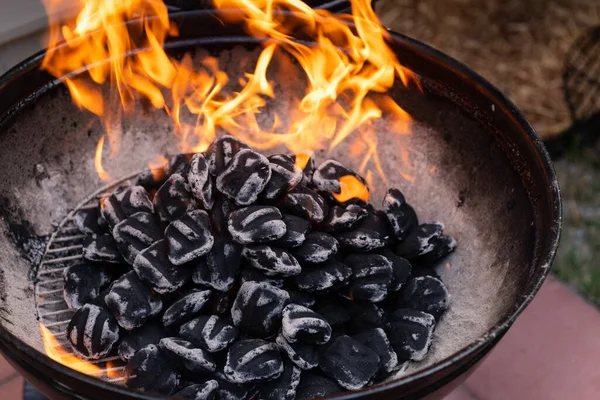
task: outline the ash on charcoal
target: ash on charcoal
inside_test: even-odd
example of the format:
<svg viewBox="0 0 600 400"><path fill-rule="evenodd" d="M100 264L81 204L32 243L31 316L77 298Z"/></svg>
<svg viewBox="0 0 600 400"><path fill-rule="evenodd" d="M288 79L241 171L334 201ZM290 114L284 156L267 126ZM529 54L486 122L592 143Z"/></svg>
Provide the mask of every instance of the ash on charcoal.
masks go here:
<svg viewBox="0 0 600 400"><path fill-rule="evenodd" d="M214 400L217 396L219 385L216 380L209 380L202 384L193 384L186 387L173 395L177 399L204 400Z"/></svg>
<svg viewBox="0 0 600 400"><path fill-rule="evenodd" d="M401 303L402 301L402 307L409 308L425 312L434 316L437 320L441 315L449 306L450 296L447 289L441 280L437 278L429 276L415 277L408 282L402 294Z"/></svg>
<svg viewBox="0 0 600 400"><path fill-rule="evenodd" d="M296 391L296 398L300 400L303 399L311 399L319 397L324 397L345 391L342 387L341 387L333 380L316 373L308 372L304 372L301 377L299 384Z"/></svg>
<svg viewBox="0 0 600 400"><path fill-rule="evenodd" d="M146 191L142 186L131 186L133 187L124 188L113 193L109 196L101 200L101 211L102 215L111 227L115 226L126 219L139 212L153 213L154 209Z"/></svg>
<svg viewBox="0 0 600 400"><path fill-rule="evenodd" d="M241 287L231 309L231 316L234 324L242 331L257 337L268 337L274 334L278 330L280 323L283 309L289 300L289 294L284 290L275 287L267 283L261 282L245 282Z"/></svg>
<svg viewBox="0 0 600 400"><path fill-rule="evenodd" d="M194 283L208 286L218 291L228 291L235 283L242 260L242 246L231 239L225 238L215 238L215 242L211 249L205 257L193 261L191 266L193 267L192 279ZM182 268L187 268L187 266L182 266Z"/></svg>
<svg viewBox="0 0 600 400"><path fill-rule="evenodd" d="M269 181L272 174L269 161L266 157L249 149L241 149L233 158L224 171L219 174L216 180L216 186L217 190L232 200L239 206L246 206L254 203Z"/></svg>
<svg viewBox="0 0 600 400"><path fill-rule="evenodd" d="M178 326L192 319L198 315L208 301L211 295L211 291L209 290L192 289L189 293L183 295L174 302L170 307L166 309L162 317L162 320L165 327Z"/></svg>
<svg viewBox="0 0 600 400"><path fill-rule="evenodd" d="M104 234L96 236L89 235L84 239L82 253L84 258L89 261L108 263L119 263L123 261L123 257L113 236L109 234Z"/></svg>
<svg viewBox="0 0 600 400"><path fill-rule="evenodd" d="M129 264L133 264L135 259L140 252L162 238L162 230L156 221L153 214L145 212L139 212L122 221L113 228L113 235L116 242L123 257Z"/></svg>
<svg viewBox="0 0 600 400"><path fill-rule="evenodd" d="M228 349L227 360L224 370L225 375L233 382L238 383L259 382L271 380L275 379L280 376L283 371L283 363L278 346L276 344L260 339L250 339L239 341L235 343Z"/></svg>
<svg viewBox="0 0 600 400"><path fill-rule="evenodd" d="M179 174L172 174L158 190L154 196L153 201L156 212L159 217L161 222L165 225L181 217L185 213L194 209L194 204L192 195L186 182L184 177Z"/></svg>
<svg viewBox="0 0 600 400"><path fill-rule="evenodd" d="M191 342L177 338L169 337L167 338L163 338L159 343L159 347L165 355L173 364L190 372L214 372L216 369L216 364L210 353L201 348L195 347Z"/></svg>
<svg viewBox="0 0 600 400"><path fill-rule="evenodd" d="M387 378L391 373L398 369L399 365L398 357L393 349L389 340L384 330L380 328L374 328L363 332L351 337L372 350L379 356L379 362L378 371L376 377L379 380Z"/></svg>
<svg viewBox="0 0 600 400"><path fill-rule="evenodd" d="M204 210L193 210L184 214L183 216L169 224L165 231L165 238L168 244L168 255L170 262L176 265L182 265L208 253L211 249L214 243L214 238L211 229L209 216Z"/></svg>
<svg viewBox="0 0 600 400"><path fill-rule="evenodd" d="M317 345L299 342L293 343L288 342L286 338L281 333L276 337L275 341L281 350L286 353L289 359L297 366L303 370L307 370L315 368L318 366L319 348Z"/></svg>
<svg viewBox="0 0 600 400"><path fill-rule="evenodd" d="M188 164L193 155L189 153L179 153L169 158L167 165L166 163L165 171L168 176L175 174L179 174L180 175L185 176L188 168Z"/></svg>
<svg viewBox="0 0 600 400"><path fill-rule="evenodd" d="M101 290L111 282L111 275L107 268L101 265L81 264L77 264L65 269L63 273L64 283L63 296L69 308L73 310L77 310L85 304L98 297Z"/></svg>
<svg viewBox="0 0 600 400"><path fill-rule="evenodd" d="M182 378L171 363L155 344L150 344L138 351L129 361L125 370L126 376L128 377L127 382L128 387L134 389L142 391L155 392L160 394L169 395L173 393L178 387Z"/></svg>
<svg viewBox="0 0 600 400"><path fill-rule="evenodd" d="M407 236L405 240L399 243L396 247L396 254L409 260L412 260L424 255L434 250L436 244L439 238L443 233L444 225L438 222L426 223L420 225Z"/></svg>
<svg viewBox="0 0 600 400"><path fill-rule="evenodd" d="M86 304L77 310L69 323L66 331L68 340L75 354L81 358L90 360L99 359L110 353L119 339L119 327L116 320L104 309L92 304Z"/></svg>
<svg viewBox="0 0 600 400"><path fill-rule="evenodd" d="M344 176L351 176L355 178L364 185L366 186L365 180L353 171L337 161L333 160L325 160L314 172L312 178L312 184L318 191L326 193L334 193L338 194L341 193L341 185L340 178Z"/></svg>
<svg viewBox="0 0 600 400"><path fill-rule="evenodd" d="M300 274L294 277L295 284L299 290L317 294L333 291L341 288L345 286L349 283L352 273L352 269L346 265L334 259L322 263L304 268Z"/></svg>
<svg viewBox="0 0 600 400"><path fill-rule="evenodd" d="M170 261L167 255L167 245L164 239L156 242L149 247L141 251L134 260L133 267L138 276L144 281L149 284L154 291L161 294L174 292L186 284L191 279L191 271L187 268L180 266L173 265Z"/></svg>
<svg viewBox="0 0 600 400"><path fill-rule="evenodd" d="M81 209L74 215L73 222L82 233L93 235L97 235L107 233L108 231L106 222L102 216L101 211L99 206L93 206L95 207L83 208Z"/></svg>
<svg viewBox="0 0 600 400"><path fill-rule="evenodd" d="M378 232L368 228L362 228L358 227L350 231L341 233L336 235L336 238L346 251L362 252L366 252L381 248L386 245L386 241Z"/></svg>
<svg viewBox="0 0 600 400"><path fill-rule="evenodd" d="M406 201L404 196L399 189L392 188L394 189L389 189L383 201L384 210L390 224L397 240L401 241L405 239L412 230L418 226L418 220L414 210Z"/></svg>
<svg viewBox="0 0 600 400"><path fill-rule="evenodd" d="M270 243L273 245L285 248L293 248L303 245L307 235L311 228L311 223L307 220L297 216L288 214L282 214L282 220L286 226L286 232L282 237Z"/></svg>
<svg viewBox="0 0 600 400"><path fill-rule="evenodd" d="M270 206L250 206L231 212L228 224L228 229L234 240L242 244L263 243L279 239L286 233L286 226L282 219L282 214L276 207Z"/></svg>
<svg viewBox="0 0 600 400"><path fill-rule="evenodd" d="M430 314L415 310L407 309L399 309L390 314L390 327L388 331L388 337L401 362L409 360L420 361L424 359L430 347L435 326L435 318Z"/></svg>
<svg viewBox="0 0 600 400"><path fill-rule="evenodd" d="M125 329L130 330L140 327L150 318L158 314L162 309L162 302L159 296L151 291L151 289L143 282L142 282L134 271L130 271L112 283L105 297L105 301L108 309L118 321L119 325Z"/></svg>
<svg viewBox="0 0 600 400"><path fill-rule="evenodd" d="M283 359L283 371L279 377L268 382L259 384L258 389L260 394L260 398L266 400L294 400L296 397L296 389L300 381L301 373L300 369L288 360Z"/></svg>
<svg viewBox="0 0 600 400"><path fill-rule="evenodd" d="M210 173L214 176L218 176L226 167L238 152L243 149L250 149L247 145L232 136L223 136L223 137L216 139L209 147L206 153L207 162L208 164Z"/></svg>
<svg viewBox="0 0 600 400"><path fill-rule="evenodd" d="M428 252L416 258L414 262L420 265L432 265L441 259L445 257L451 253L456 249L456 243L455 239L449 236L443 234L438 237L432 240L432 244L433 248Z"/></svg>
<svg viewBox="0 0 600 400"><path fill-rule="evenodd" d="M331 336L331 327L325 319L317 313L306 307L295 304L289 304L282 310L282 334L290 344L298 341L311 344L323 344L328 342Z"/></svg>
<svg viewBox="0 0 600 400"><path fill-rule="evenodd" d="M212 353L223 350L229 346L238 336L238 330L233 326L227 323L227 321L216 315L210 316L200 316L182 325L179 330L179 336Z"/></svg>
<svg viewBox="0 0 600 400"><path fill-rule="evenodd" d="M215 314L219 315L228 314L237 294L239 287L234 286L227 291L218 291L214 290L207 306L207 310L211 314Z"/></svg>
<svg viewBox="0 0 600 400"><path fill-rule="evenodd" d="M331 234L346 232L352 229L357 223L368 215L367 209L358 205L352 204L345 207L338 205L331 207L327 216L318 226L318 230L328 233L333 233Z"/></svg>
<svg viewBox="0 0 600 400"><path fill-rule="evenodd" d="M294 249L294 254L301 262L310 263L322 263L332 258L339 251L339 242L332 236L322 232L316 232L316 231L308 234L303 244L297 248Z"/></svg>
<svg viewBox="0 0 600 400"><path fill-rule="evenodd" d="M285 277L297 275L301 272L301 267L297 260L292 255L281 249L264 245L251 245L245 247L242 254L250 264L253 267L261 271L268 276L278 276Z"/></svg>
<svg viewBox="0 0 600 400"><path fill-rule="evenodd" d="M319 364L324 373L335 381L341 386L349 390L358 390L367 385L374 377L378 370L380 358L373 350L348 336L340 336L333 341L330 345L326 347L319 357Z"/></svg>
<svg viewBox="0 0 600 400"><path fill-rule="evenodd" d="M214 204L215 196L215 188L212 177L210 174L208 163L203 154L194 154L189 163L189 169L187 173L187 181L189 185L190 191L200 206L206 210L211 210Z"/></svg>
<svg viewBox="0 0 600 400"><path fill-rule="evenodd" d="M392 264L388 259L381 255L375 254L362 254L358 253L349 255L344 259L344 263L353 269L352 277L348 289L354 299L365 300L372 302L378 302L384 300L388 293L388 287L392 279L393 270Z"/></svg>
<svg viewBox="0 0 600 400"><path fill-rule="evenodd" d="M261 199L268 200L275 200L281 197L298 185L302 180L304 176L302 170L294 164L294 160L291 156L283 154L276 154L268 157L270 168L272 172L271 177L263 191L260 195Z"/></svg>
<svg viewBox="0 0 600 400"><path fill-rule="evenodd" d="M167 336L164 327L156 323L146 323L140 328L131 332L122 338L117 349L119 357L125 362L127 362L141 349L150 344L158 345L161 339Z"/></svg>
<svg viewBox="0 0 600 400"><path fill-rule="evenodd" d="M303 185L298 185L298 186L286 194L280 201L279 206L283 211L309 220L314 223L318 223L324 220L330 210L324 198L314 191Z"/></svg>

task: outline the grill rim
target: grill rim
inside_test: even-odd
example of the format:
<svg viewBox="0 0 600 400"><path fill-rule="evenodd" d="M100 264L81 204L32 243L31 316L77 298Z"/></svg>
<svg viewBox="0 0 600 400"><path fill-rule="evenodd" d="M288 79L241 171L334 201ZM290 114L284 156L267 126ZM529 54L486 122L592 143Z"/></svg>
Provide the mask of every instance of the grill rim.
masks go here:
<svg viewBox="0 0 600 400"><path fill-rule="evenodd" d="M515 129L519 129L529 145L537 157L536 161L546 181L546 188L550 203L541 206L547 207L552 216L551 221L545 221L548 225L543 228L546 233L543 244L540 257L535 257L530 268L541 271L534 281L530 281L513 309L502 320L492 327L480 339L447 358L429 367L387 383L380 383L357 392L341 394L327 398L352 399L376 396L412 383L423 380L422 389L429 384L426 378L433 378L455 364L464 372L471 367L469 361L483 357L507 331L516 319L529 304L540 288L549 272L557 250L562 226L562 208L560 190L549 154L533 127L511 101L498 89L478 74L465 65L433 48L407 36L390 31L391 44L403 50L429 60L465 80L496 106L497 111L511 118ZM137 398L147 400L167 399L165 396L154 396L132 391L70 369L54 361L40 352L32 348L4 328L0 327L0 349L6 353L14 353L9 346L20 351L32 361L39 363L46 369L53 370L67 376L74 383L80 382L95 387L99 387L107 392L127 397L134 394ZM203 37L170 41L165 48L184 47L191 44L199 46L206 44L261 43L257 38L233 36ZM45 54L44 50L27 59L0 78L0 92L21 76L38 68ZM0 125L24 107L35 102L40 96L61 83L59 79L50 78L43 70L46 82L38 86L35 94L22 99L16 106L9 109L0 120ZM207 10L178 12L171 15L171 19L178 21L191 18L214 17L215 12ZM536 235L540 236L539 220L536 224ZM533 203L535 217L541 213ZM32 366L29 361L26 369L31 370ZM240 12L235 10L225 10L225 12ZM536 201L530 197L530 203Z"/></svg>

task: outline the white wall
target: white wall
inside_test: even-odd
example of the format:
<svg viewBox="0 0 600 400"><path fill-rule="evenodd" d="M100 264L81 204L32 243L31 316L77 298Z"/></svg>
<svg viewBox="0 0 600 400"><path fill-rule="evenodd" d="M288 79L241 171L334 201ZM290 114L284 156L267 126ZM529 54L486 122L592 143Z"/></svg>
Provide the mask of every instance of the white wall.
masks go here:
<svg viewBox="0 0 600 400"><path fill-rule="evenodd" d="M40 0L0 0L0 44L28 35L45 27L47 23L47 19L44 8Z"/></svg>

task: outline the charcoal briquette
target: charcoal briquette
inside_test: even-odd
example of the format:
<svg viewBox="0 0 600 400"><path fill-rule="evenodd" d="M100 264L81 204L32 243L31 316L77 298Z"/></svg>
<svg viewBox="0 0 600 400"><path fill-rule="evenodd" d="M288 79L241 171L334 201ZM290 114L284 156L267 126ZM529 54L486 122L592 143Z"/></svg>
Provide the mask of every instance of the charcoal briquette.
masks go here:
<svg viewBox="0 0 600 400"><path fill-rule="evenodd" d="M260 195L260 198L266 200L275 200L281 197L298 185L302 180L304 175L302 169L295 165L294 160L291 156L283 154L276 154L268 157L272 173L269 181Z"/></svg>
<svg viewBox="0 0 600 400"><path fill-rule="evenodd" d="M239 243L227 238L216 237L212 247L205 257L196 260L192 262L193 271L192 278L193 282L199 284L208 286L219 291L228 291L235 283L242 261L242 252L243 248Z"/></svg>
<svg viewBox="0 0 600 400"><path fill-rule="evenodd" d="M173 364L190 372L214 372L217 367L215 361L210 353L203 349L195 346L191 342L178 338L172 337L168 337L162 339L159 343L159 348Z"/></svg>
<svg viewBox="0 0 600 400"><path fill-rule="evenodd" d="M347 288L353 299L370 301L371 302L378 302L384 300L388 293L388 287L392 279L393 272L392 263L385 257L378 254L358 253L348 255L344 260L344 263L352 268L353 274L350 283Z"/></svg>
<svg viewBox="0 0 600 400"><path fill-rule="evenodd" d="M233 158L224 171L219 174L216 179L216 186L217 190L232 200L239 206L246 206L255 202L260 194L266 186L272 174L269 161L266 157L250 149L241 149Z"/></svg>
<svg viewBox="0 0 600 400"><path fill-rule="evenodd" d="M329 207L323 197L316 192L303 185L298 185L281 199L279 206L283 211L309 220L314 223L319 223L325 219L329 211Z"/></svg>
<svg viewBox="0 0 600 400"><path fill-rule="evenodd" d="M288 342L280 332L274 340L281 350L286 353L289 359L297 366L303 370L309 370L317 367L320 348L318 345L300 342L292 343Z"/></svg>
<svg viewBox="0 0 600 400"><path fill-rule="evenodd" d="M164 183L168 176L167 169L167 165L147 168L140 173L136 178L135 185L144 187L148 191L152 191L157 189Z"/></svg>
<svg viewBox="0 0 600 400"><path fill-rule="evenodd" d="M249 394L253 387L252 384L239 384L233 383L229 381L224 377L215 376L214 378L218 383L219 386L217 390L217 394L216 399L221 400L246 400L250 398Z"/></svg>
<svg viewBox="0 0 600 400"><path fill-rule="evenodd" d="M262 338L268 337L276 333L280 326L282 311L285 306L289 301L289 294L283 290L264 282L245 282L242 285L231 309L231 314L234 325L244 332Z"/></svg>
<svg viewBox="0 0 600 400"><path fill-rule="evenodd" d="M260 394L260 398L264 400L294 400L296 397L296 389L299 383L301 375L301 370L288 360L283 360L283 370L280 376L275 379L258 385L258 389Z"/></svg>
<svg viewBox="0 0 600 400"><path fill-rule="evenodd" d="M122 221L113 228L113 235L116 242L123 257L129 264L133 264L138 254L143 250L149 247L154 243L162 238L162 230L154 217L154 215L146 212L139 212Z"/></svg>
<svg viewBox="0 0 600 400"><path fill-rule="evenodd" d="M289 214L283 214L282 219L286 226L286 232L282 237L270 243L275 246L286 248L294 248L302 245L311 229L311 223L307 220L297 216Z"/></svg>
<svg viewBox="0 0 600 400"><path fill-rule="evenodd" d="M210 174L208 163L203 154L195 154L191 159L189 163L189 168L187 172L187 180L190 190L190 191L201 207L206 210L211 210L214 204L215 196L215 186L213 182L213 178Z"/></svg>
<svg viewBox="0 0 600 400"><path fill-rule="evenodd" d="M65 268L63 272L64 283L63 296L69 308L73 310L77 310L85 304L98 297L102 289L111 282L111 275L108 269L101 265L95 265L85 263L78 264Z"/></svg>
<svg viewBox="0 0 600 400"><path fill-rule="evenodd" d="M234 240L242 244L264 243L281 238L286 232L286 225L283 221L281 212L276 207L270 206L250 206L232 212L229 218L228 229Z"/></svg>
<svg viewBox="0 0 600 400"><path fill-rule="evenodd" d="M387 378L389 375L397 369L399 365L398 357L393 349L389 340L384 330L380 328L374 328L352 336L352 338L374 351L379 357L379 364L376 378L379 380Z"/></svg>
<svg viewBox="0 0 600 400"><path fill-rule="evenodd" d="M397 255L389 249L384 249L381 254L392 263L393 274L392 275L392 279L389 286L389 290L393 292L397 292L404 286L412 271L411 263L407 260Z"/></svg>
<svg viewBox="0 0 600 400"><path fill-rule="evenodd" d="M309 308L313 306L316 302L316 298L312 294L296 290L288 290L288 295L289 293L291 303L297 304Z"/></svg>
<svg viewBox="0 0 600 400"><path fill-rule="evenodd" d="M444 227L442 223L436 222L432 223L425 223L420 225L409 234L406 239L398 244L395 249L396 254L409 260L409 261L422 256L434 250L435 246L443 232Z"/></svg>
<svg viewBox="0 0 600 400"><path fill-rule="evenodd" d="M259 339L249 339L236 342L229 348L224 373L228 379L236 383L262 382L275 379L279 377L283 371L283 363L278 346L274 343Z"/></svg>
<svg viewBox="0 0 600 400"><path fill-rule="evenodd" d="M311 344L323 344L328 342L331 336L332 329L328 322L321 316L309 308L295 304L289 304L282 310L282 333L288 342L293 343L298 341Z"/></svg>
<svg viewBox="0 0 600 400"><path fill-rule="evenodd" d="M108 232L107 226L102 224L103 219L100 208L97 204L96 206L92 207L81 208L73 217L73 221L77 228L83 233L93 235L100 235Z"/></svg>
<svg viewBox="0 0 600 400"><path fill-rule="evenodd" d="M438 320L441 315L449 306L450 296L446 287L441 280L430 276L425 276L421 277L414 277L407 283L402 294L402 307L414 309L425 312L432 315Z"/></svg>
<svg viewBox="0 0 600 400"><path fill-rule="evenodd" d="M138 276L144 281L149 284L154 291L161 294L174 292L186 284L191 279L191 273L190 269L183 266L172 265L167 255L168 250L166 241L163 239L156 242L149 247L141 251L134 260L133 267Z"/></svg>
<svg viewBox="0 0 600 400"><path fill-rule="evenodd" d="M361 220L368 215L367 209L356 204L352 204L345 207L338 205L331 207L327 216L318 226L318 229L323 232L335 234L349 231Z"/></svg>
<svg viewBox="0 0 600 400"><path fill-rule="evenodd" d="M212 353L223 350L229 346L238 336L238 330L227 322L224 318L215 315L209 316L202 315L182 325L179 330L179 336Z"/></svg>
<svg viewBox="0 0 600 400"><path fill-rule="evenodd" d="M189 163L194 154L192 153L179 153L169 158L168 162L165 167L166 174L169 176L173 174L177 174L185 176L187 172Z"/></svg>
<svg viewBox="0 0 600 400"><path fill-rule="evenodd" d="M306 239L302 245L294 249L294 254L299 261L305 263L321 263L331 259L339 251L339 242L332 236L322 232L313 231L306 236Z"/></svg>
<svg viewBox="0 0 600 400"><path fill-rule="evenodd" d="M89 261L108 263L120 263L123 261L123 257L120 251L116 241L112 235L108 234L102 234L97 236L89 235L84 238L82 252L83 258Z"/></svg>
<svg viewBox="0 0 600 400"><path fill-rule="evenodd" d="M148 192L141 186L132 186L130 187L122 188L115 191L110 196L106 197L101 200L101 212L111 228L133 215L139 212L153 213L154 209L153 204L148 195Z"/></svg>
<svg viewBox="0 0 600 400"><path fill-rule="evenodd" d="M326 397L343 391L345 390L341 387L333 380L316 373L310 372L303 372L298 386L296 390L296 399L300 400L305 399L311 399L321 397Z"/></svg>
<svg viewBox="0 0 600 400"><path fill-rule="evenodd" d="M241 269L239 281L241 283L253 281L260 282L265 282L279 288L283 288L286 279L281 276L267 276L264 272L252 267L248 266Z"/></svg>
<svg viewBox="0 0 600 400"><path fill-rule="evenodd" d="M301 267L296 258L287 252L281 249L262 244L257 245L250 245L245 247L242 254L251 266L261 271L268 276L278 276L287 277L297 275L301 272Z"/></svg>
<svg viewBox="0 0 600 400"><path fill-rule="evenodd" d="M214 176L218 175L223 171L233 158L241 149L250 149L246 144L231 136L224 136L212 142L205 154L210 173Z"/></svg>
<svg viewBox="0 0 600 400"><path fill-rule="evenodd" d="M212 230L215 235L227 236L230 235L228 229L228 225L230 214L239 208L235 204L223 195L218 192L215 196L215 201L212 209L209 214L211 221L211 226Z"/></svg>
<svg viewBox="0 0 600 400"><path fill-rule="evenodd" d="M125 369L125 373L127 378L127 386L132 389L147 392L154 392L160 394L169 395L175 392L180 385L181 377L174 366L159 349L157 345L149 344L137 352L129 361Z"/></svg>
<svg viewBox="0 0 600 400"><path fill-rule="evenodd" d="M105 302L110 312L117 320L120 326L127 330L131 330L142 326L147 320L160 313L162 309L162 302L159 296L150 289L145 283L140 280L135 271L130 271L113 282L108 291L105 297Z"/></svg>
<svg viewBox="0 0 600 400"><path fill-rule="evenodd" d="M75 354L84 359L99 359L110 353L119 339L119 327L117 322L109 312L102 308L92 304L85 304L74 313L67 327L67 338Z"/></svg>
<svg viewBox="0 0 600 400"><path fill-rule="evenodd" d="M167 336L167 334L163 326L156 323L148 322L142 326L142 327L131 332L122 338L117 349L119 357L125 362L128 362L135 354L139 350L150 344L158 345L161 339Z"/></svg>
<svg viewBox="0 0 600 400"><path fill-rule="evenodd" d="M371 382L378 370L380 359L376 352L354 339L348 336L341 336L337 338L320 353L319 360L319 364L322 371L328 376L334 380L341 386L349 390L358 390Z"/></svg>
<svg viewBox="0 0 600 400"><path fill-rule="evenodd" d="M193 384L186 387L179 391L173 395L174 399L204 400L215 400L217 397L219 386L218 381L212 379L200 384Z"/></svg>
<svg viewBox="0 0 600 400"><path fill-rule="evenodd" d="M211 249L214 243L214 238L211 229L209 215L203 210L193 210L186 213L178 219L170 223L165 231L165 238L168 244L168 257L172 264L177 265L182 265L208 253Z"/></svg>
<svg viewBox="0 0 600 400"><path fill-rule="evenodd" d="M423 360L427 354L431 344L435 325L435 318L430 314L421 311L410 309L399 309L390 314L390 329L387 331L389 340L397 355L401 363L408 360L419 361Z"/></svg>
<svg viewBox="0 0 600 400"><path fill-rule="evenodd" d="M414 259L414 263L421 265L429 265L434 264L451 253L456 249L456 243L455 239L449 236L443 234L436 238L433 238L432 243L433 248L428 252Z"/></svg>
<svg viewBox="0 0 600 400"><path fill-rule="evenodd" d="M397 189L393 188L389 189L383 201L383 209L397 240L401 241L405 239L413 229L418 226L418 218L413 208L407 203L403 194Z"/></svg>
<svg viewBox="0 0 600 400"><path fill-rule="evenodd" d="M360 227L350 231L341 233L336 235L336 238L346 251L353 252L366 252L381 248L387 245L387 240L380 235L377 231L367 228L360 228Z"/></svg>
<svg viewBox="0 0 600 400"><path fill-rule="evenodd" d="M375 328L380 328L387 329L389 326L389 322L383 309L377 305L367 302L354 302L351 311L350 321L347 326L348 331L352 334L363 332L363 331Z"/></svg>
<svg viewBox="0 0 600 400"><path fill-rule="evenodd" d="M157 214L162 222L165 226L184 215L187 212L195 208L193 197L190 191L187 183L184 177L179 174L172 174L157 191L153 199L153 203Z"/></svg>
<svg viewBox="0 0 600 400"><path fill-rule="evenodd" d="M344 176L352 176L364 185L366 186L366 181L352 170L336 160L326 160L314 171L312 179L312 184L318 191L326 193L341 193L341 185L340 178Z"/></svg>
<svg viewBox="0 0 600 400"><path fill-rule="evenodd" d="M333 291L341 288L347 285L352 275L352 269L346 265L334 259L305 268L304 267L301 273L293 278L297 288L302 291L313 293L323 293Z"/></svg>
<svg viewBox="0 0 600 400"><path fill-rule="evenodd" d="M315 158L308 154L305 153L297 155L292 155L291 157L295 164L301 168L303 172L303 176L301 184L308 187L308 186L312 185L312 177L314 172L316 168ZM299 160L300 157L303 160Z"/></svg>
<svg viewBox="0 0 600 400"><path fill-rule="evenodd" d="M347 323L351 317L352 303L348 300L338 296L333 296L325 295L319 297L311 308L314 311L320 315L333 327Z"/></svg>
<svg viewBox="0 0 600 400"><path fill-rule="evenodd" d="M211 294L210 290L193 289L179 298L166 309L162 317L162 320L165 327L178 326L192 319L198 315L204 307L210 298Z"/></svg>
<svg viewBox="0 0 600 400"><path fill-rule="evenodd" d="M211 297L207 306L207 313L212 314L222 315L227 313L228 314L237 294L238 288L240 287L236 285L226 291L221 291L213 290ZM253 269L252 270L259 272Z"/></svg>

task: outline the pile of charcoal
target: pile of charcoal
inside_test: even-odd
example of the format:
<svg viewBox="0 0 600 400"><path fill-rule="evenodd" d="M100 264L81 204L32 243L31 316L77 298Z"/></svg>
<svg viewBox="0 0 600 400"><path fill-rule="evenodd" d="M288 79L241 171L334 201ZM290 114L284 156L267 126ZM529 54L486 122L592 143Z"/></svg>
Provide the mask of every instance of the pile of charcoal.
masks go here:
<svg viewBox="0 0 600 400"><path fill-rule="evenodd" d="M120 187L103 197L97 206L81 209L74 218L78 228L87 235L83 247L84 262L65 270L64 298L75 312L66 333L74 352L83 359L94 360L116 354L126 363L127 385L135 389L193 399L295 399L318 397L346 390L357 390L388 378L409 361L421 361L428 353L436 324L449 304L449 293L432 267L456 248L455 240L444 234L441 222L419 224L416 214L398 189L389 189L380 211L357 196L341 203L335 199L344 190L340 178L348 175L366 187L364 179L337 161L327 160L317 167L311 159L300 169L293 155L280 154L264 157L233 137L217 139L205 153L174 156L166 167L143 172L133 185Z"/></svg>

